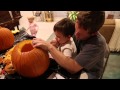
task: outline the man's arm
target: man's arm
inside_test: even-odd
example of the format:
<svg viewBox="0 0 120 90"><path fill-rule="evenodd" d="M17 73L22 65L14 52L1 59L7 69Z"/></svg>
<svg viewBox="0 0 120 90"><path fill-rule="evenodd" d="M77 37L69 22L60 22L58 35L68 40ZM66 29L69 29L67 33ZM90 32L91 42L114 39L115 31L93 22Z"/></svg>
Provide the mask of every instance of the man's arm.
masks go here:
<svg viewBox="0 0 120 90"><path fill-rule="evenodd" d="M71 58L66 56L61 52L56 49L53 45L49 44L48 47L48 49L52 56L58 64L64 68L69 72L73 74L76 73L82 69L83 67L78 64L75 60Z"/></svg>

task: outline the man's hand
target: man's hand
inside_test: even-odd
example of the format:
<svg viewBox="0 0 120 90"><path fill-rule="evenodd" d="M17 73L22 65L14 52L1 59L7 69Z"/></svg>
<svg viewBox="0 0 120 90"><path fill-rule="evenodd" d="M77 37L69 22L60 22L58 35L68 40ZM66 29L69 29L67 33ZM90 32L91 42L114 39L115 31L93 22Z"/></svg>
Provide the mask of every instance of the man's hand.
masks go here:
<svg viewBox="0 0 120 90"><path fill-rule="evenodd" d="M48 48L50 45L51 44L41 39L37 38L33 38L32 43L33 47L37 48L41 48L48 51Z"/></svg>

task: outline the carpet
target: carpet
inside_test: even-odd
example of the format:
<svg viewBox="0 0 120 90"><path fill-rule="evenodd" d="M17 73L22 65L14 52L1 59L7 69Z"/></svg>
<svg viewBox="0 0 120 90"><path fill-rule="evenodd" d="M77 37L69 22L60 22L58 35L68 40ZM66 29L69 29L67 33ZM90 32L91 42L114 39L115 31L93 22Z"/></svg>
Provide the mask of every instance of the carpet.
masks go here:
<svg viewBox="0 0 120 90"><path fill-rule="evenodd" d="M103 75L103 79L120 79L120 53L112 53L114 52L110 53L110 54L107 65L105 71Z"/></svg>

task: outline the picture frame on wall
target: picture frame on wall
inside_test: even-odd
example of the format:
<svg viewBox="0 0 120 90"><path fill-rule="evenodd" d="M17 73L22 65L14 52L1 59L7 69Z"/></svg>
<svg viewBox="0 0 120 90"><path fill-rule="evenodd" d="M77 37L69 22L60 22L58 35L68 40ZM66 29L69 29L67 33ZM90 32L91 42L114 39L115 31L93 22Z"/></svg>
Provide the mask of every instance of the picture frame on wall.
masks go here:
<svg viewBox="0 0 120 90"><path fill-rule="evenodd" d="M40 11L33 11L33 15L37 17L38 16L40 16L42 12Z"/></svg>

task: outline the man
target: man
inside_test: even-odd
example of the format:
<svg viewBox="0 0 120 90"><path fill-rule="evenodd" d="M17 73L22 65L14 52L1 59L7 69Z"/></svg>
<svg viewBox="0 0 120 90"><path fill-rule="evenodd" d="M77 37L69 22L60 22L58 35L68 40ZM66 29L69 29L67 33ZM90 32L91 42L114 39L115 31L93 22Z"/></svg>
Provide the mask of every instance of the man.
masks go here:
<svg viewBox="0 0 120 90"><path fill-rule="evenodd" d="M101 28L104 23L105 19L105 12L101 11L80 11L77 17L77 19L75 23L75 37L80 43L80 45L78 45L80 50L75 58L71 58L64 55L59 51L51 44L43 40L37 38L33 39L33 47L40 47L46 50L48 50L57 63L68 72L71 73L71 77L74 76L76 76L77 73L84 70L86 72L89 79L98 79L100 76L102 72L103 68L103 63L106 50L106 42L103 36L98 32L100 28Z"/></svg>

